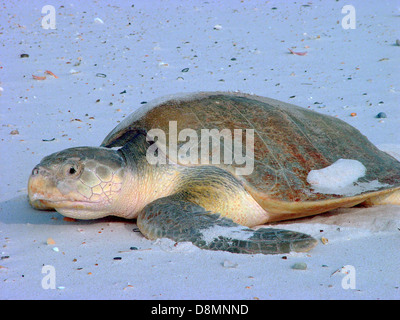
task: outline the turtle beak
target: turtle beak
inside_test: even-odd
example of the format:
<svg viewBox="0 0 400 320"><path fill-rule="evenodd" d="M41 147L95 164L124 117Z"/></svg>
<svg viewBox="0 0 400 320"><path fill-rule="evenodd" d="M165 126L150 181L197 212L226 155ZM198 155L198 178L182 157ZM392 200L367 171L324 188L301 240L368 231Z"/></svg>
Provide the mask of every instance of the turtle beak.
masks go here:
<svg viewBox="0 0 400 320"><path fill-rule="evenodd" d="M50 204L45 200L48 196L46 190L52 190L55 186L46 174L46 170L38 166L36 166L32 171L31 175L28 181L28 196L30 205L34 208L40 210L54 210L54 207L50 206Z"/></svg>

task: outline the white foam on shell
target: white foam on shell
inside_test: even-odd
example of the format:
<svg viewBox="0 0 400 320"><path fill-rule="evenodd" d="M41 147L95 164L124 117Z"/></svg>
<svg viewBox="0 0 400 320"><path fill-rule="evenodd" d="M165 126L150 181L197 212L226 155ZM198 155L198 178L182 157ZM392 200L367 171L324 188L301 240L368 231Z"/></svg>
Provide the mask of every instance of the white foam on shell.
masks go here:
<svg viewBox="0 0 400 320"><path fill-rule="evenodd" d="M364 192L377 190L388 185L381 183L377 180L366 182L356 182L361 178L365 176L367 169L360 161L351 159L338 159L336 162L329 166L318 170L311 170L307 177L307 182L311 185L313 192L318 193L342 195L349 196L353 196Z"/></svg>

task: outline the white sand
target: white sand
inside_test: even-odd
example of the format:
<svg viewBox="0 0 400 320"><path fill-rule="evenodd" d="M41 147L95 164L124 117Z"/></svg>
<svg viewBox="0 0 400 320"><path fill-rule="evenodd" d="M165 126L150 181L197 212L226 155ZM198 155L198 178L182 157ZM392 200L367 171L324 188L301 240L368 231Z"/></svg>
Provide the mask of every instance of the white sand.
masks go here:
<svg viewBox="0 0 400 320"><path fill-rule="evenodd" d="M344 30L341 25L343 1L303 2L227 1L191 2L163 1L162 5L144 1L80 2L70 0L56 5L56 31L41 28L41 4L14 0L3 3L0 13L0 28L2 43L0 58L1 147L0 196L0 299L37 299L345 299L400 299L400 206L342 209L315 217L275 225L279 227L305 232L325 241L307 254L263 255L241 255L200 250L189 243L175 244L169 240L148 241L137 231L134 221L111 219L69 222L55 212L39 212L29 207L26 197L27 179L33 167L47 154L69 147L84 145L98 145L111 129L145 101L180 92L223 90L238 90L279 99L343 119L360 130L375 144L382 145L394 154L400 150L399 76L400 47L394 45L399 35L399 4L395 1L351 1L356 10L356 29ZM42 273L42 266L52 266L45 272L55 271L55 289L43 289L48 273ZM31 75L44 76L47 69L59 77L46 74L46 80L33 80ZM291 269L295 263L306 263L306 270ZM349 264L355 273L345 274L340 271ZM305 56L290 55L288 48L296 52L308 52ZM387 118L374 118L380 112L386 112ZM355 288L344 289L346 283L355 284ZM19 58L22 53L28 53L30 58ZM56 244L45 244L50 237Z"/></svg>

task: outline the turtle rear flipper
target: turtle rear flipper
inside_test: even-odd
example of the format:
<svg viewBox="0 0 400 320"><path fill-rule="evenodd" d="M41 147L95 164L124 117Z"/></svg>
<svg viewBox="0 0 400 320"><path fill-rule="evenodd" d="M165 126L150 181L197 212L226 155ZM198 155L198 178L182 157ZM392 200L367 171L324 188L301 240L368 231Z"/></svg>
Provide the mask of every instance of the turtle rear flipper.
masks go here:
<svg viewBox="0 0 400 320"><path fill-rule="evenodd" d="M217 214L208 212L202 207L191 202L176 199L173 195L165 198L158 199L146 206L141 212L138 217L137 223L140 230L148 239L167 238L177 242L190 241L195 245L202 249L226 251L236 253L257 254L255 253L269 254L288 253L292 251L302 252L310 250L316 245L317 241L310 236L302 233L280 229L268 228L263 228L256 230L251 229L240 225L227 218L223 218Z"/></svg>

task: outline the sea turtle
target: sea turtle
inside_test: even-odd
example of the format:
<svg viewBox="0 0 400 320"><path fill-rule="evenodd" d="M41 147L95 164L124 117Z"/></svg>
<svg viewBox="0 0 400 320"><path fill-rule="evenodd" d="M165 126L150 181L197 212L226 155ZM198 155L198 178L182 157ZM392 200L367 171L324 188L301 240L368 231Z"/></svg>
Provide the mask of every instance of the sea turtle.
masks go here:
<svg viewBox="0 0 400 320"><path fill-rule="evenodd" d="M356 129L339 119L273 99L239 93L205 92L176 97L145 105L129 116L108 134L99 147L74 147L46 156L32 171L28 185L29 201L34 208L46 210L54 209L65 216L80 219L93 219L111 215L132 219L137 218L137 225L144 236L149 239L167 237L177 242L190 241L200 248L240 253L284 253L292 251L308 251L318 242L307 234L273 228L250 229L255 226L271 222L313 215L341 207L350 207L361 203L376 204L400 204L400 162L386 153L379 150ZM318 191L307 178L310 172L332 166L338 159L350 159L359 163L367 170L350 185L351 193ZM224 142L220 149L218 142Z"/></svg>

